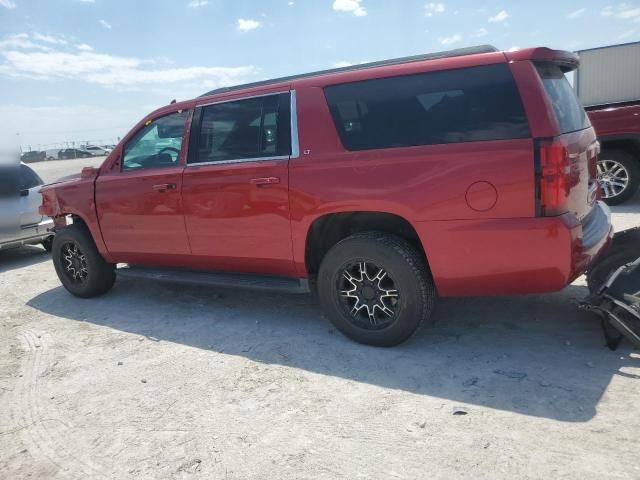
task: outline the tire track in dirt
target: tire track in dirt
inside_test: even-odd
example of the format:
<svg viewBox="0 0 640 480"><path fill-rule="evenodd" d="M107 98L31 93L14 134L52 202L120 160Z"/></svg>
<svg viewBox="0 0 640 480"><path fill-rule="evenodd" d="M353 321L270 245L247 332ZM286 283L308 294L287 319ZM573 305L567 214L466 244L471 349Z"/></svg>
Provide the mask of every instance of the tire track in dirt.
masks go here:
<svg viewBox="0 0 640 480"><path fill-rule="evenodd" d="M22 366L23 376L16 389L16 398L14 403L15 415L22 425L21 435L30 454L37 460L39 456L50 463L57 471L51 474L64 473L65 478L73 478L84 479L90 477L107 477L101 471L102 469L90 462L82 459L72 453L73 448L74 428L63 420L48 406L43 407L42 401L44 397L42 375L51 368L50 336L46 334L39 335L35 332L30 330L24 330L18 336L26 353L23 359Z"/></svg>

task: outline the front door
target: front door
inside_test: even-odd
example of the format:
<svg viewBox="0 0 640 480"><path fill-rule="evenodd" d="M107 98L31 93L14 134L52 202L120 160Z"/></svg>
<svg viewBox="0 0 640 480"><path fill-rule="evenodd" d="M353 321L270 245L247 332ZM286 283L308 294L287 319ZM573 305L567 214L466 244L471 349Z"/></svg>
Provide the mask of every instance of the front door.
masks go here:
<svg viewBox="0 0 640 480"><path fill-rule="evenodd" d="M183 178L183 204L188 235L192 253L191 261L194 267L228 271L290 275L294 274L288 194L288 163L291 152L290 93L286 92L245 99L227 101L197 108L193 120L188 161Z"/></svg>
<svg viewBox="0 0 640 480"><path fill-rule="evenodd" d="M109 252L117 262L154 265L179 266L190 253L181 205L182 177L184 166L183 138L188 111L178 111L147 122L125 145L121 153L120 168L100 175L96 181L96 208L104 241Z"/></svg>

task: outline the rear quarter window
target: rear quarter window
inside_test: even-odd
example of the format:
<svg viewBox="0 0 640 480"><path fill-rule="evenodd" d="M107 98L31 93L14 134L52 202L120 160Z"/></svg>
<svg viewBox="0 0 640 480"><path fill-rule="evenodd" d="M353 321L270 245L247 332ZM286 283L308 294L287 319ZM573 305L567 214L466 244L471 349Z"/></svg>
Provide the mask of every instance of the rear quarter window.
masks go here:
<svg viewBox="0 0 640 480"><path fill-rule="evenodd" d="M530 136L529 127L517 86L507 64L492 65L369 80L325 87L325 94L339 135L345 148L349 150L359 150L478 141L525 138Z"/></svg>
<svg viewBox="0 0 640 480"><path fill-rule="evenodd" d="M543 63L535 65L541 78L546 92L552 104L561 133L566 133L581 130L590 126L590 121L580 101L565 76L562 70L556 65L549 63Z"/></svg>

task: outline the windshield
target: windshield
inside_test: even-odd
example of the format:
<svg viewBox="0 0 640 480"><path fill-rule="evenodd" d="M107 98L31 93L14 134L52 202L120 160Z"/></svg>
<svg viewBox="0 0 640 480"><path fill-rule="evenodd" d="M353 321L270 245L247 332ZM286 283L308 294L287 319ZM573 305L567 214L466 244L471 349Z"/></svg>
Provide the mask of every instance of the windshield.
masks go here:
<svg viewBox="0 0 640 480"><path fill-rule="evenodd" d="M552 103L561 132L565 133L580 130L590 126L590 122L583 107L561 69L556 65L549 63L537 64L538 72L543 82L546 92Z"/></svg>

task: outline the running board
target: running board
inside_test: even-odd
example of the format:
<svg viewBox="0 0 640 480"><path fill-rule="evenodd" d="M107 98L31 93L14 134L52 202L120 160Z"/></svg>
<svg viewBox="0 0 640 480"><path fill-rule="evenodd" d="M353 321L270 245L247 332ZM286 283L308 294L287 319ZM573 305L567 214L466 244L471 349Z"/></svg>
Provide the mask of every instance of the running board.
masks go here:
<svg viewBox="0 0 640 480"><path fill-rule="evenodd" d="M176 283L210 286L215 287L229 287L286 293L310 293L308 279L270 276L251 274L224 273L179 269L127 266L117 267L116 272L119 277L123 278L153 280Z"/></svg>

